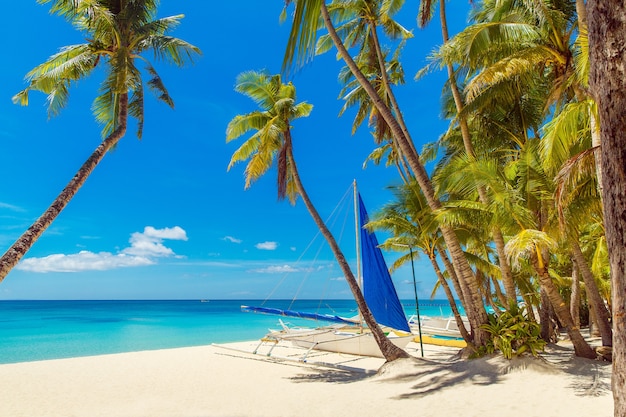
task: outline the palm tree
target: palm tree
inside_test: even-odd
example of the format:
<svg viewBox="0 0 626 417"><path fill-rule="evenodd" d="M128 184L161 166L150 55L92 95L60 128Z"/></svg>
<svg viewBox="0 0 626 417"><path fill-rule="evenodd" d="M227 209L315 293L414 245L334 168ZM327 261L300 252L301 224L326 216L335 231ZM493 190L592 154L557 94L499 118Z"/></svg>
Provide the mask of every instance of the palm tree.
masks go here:
<svg viewBox="0 0 626 417"><path fill-rule="evenodd" d="M364 89L381 116L388 125L400 152L405 158L428 203L429 207L433 210L441 209L441 203L435 194L435 191L427 172L419 157L410 139L404 132L400 123L359 68L341 40L330 17L328 9L324 0L294 0L295 10L292 27L283 67L286 68L296 62L301 65L314 54L317 32L322 22L342 58L359 83ZM474 343L477 347L484 345L488 338L488 333L480 326L487 323L488 319L476 278L465 256L454 230L442 225L441 230L452 259L457 274L467 288L468 300L472 302L465 306L468 317L472 328ZM286 6L293 1L288 0Z"/></svg>
<svg viewBox="0 0 626 417"><path fill-rule="evenodd" d="M287 197L293 205L300 194L304 203L319 229L329 244L342 270L364 320L371 331L386 361L409 357L407 353L389 341L375 320L366 303L357 281L336 241L313 205L305 190L299 175L293 153L293 143L291 133L291 120L308 116L313 106L306 103L296 103L296 90L292 83L283 84L280 75L271 76L264 72L251 71L240 74L237 79L236 90L252 99L260 106L260 110L234 117L227 127L226 140L231 141L251 131L255 132L234 152L229 165L229 169L237 162L249 160L245 170L247 188L270 168L276 159L278 176L278 195L280 199Z"/></svg>
<svg viewBox="0 0 626 417"><path fill-rule="evenodd" d="M158 0L125 1L119 0L72 1L68 0L39 0L40 3L53 3L51 11L64 17L86 36L88 43L65 47L28 73L29 86L14 97L14 102L27 106L29 91L40 91L48 95L48 111L50 115L57 115L69 99L69 89L72 83L87 76L100 64L106 65L106 77L100 88L100 95L95 99L93 107L96 119L104 125L103 135L104 139L50 206L6 252L0 259L0 281L2 281L71 200L106 153L113 148L125 134L129 115L138 120L138 136L141 137L144 117L144 82L141 71L136 66L137 61L143 62L151 79L147 81L147 86L158 94L158 99L173 107L173 102L157 72L142 54L153 52L156 59L163 59L181 66L200 50L183 40L166 35L169 31L179 24L182 14L155 20Z"/></svg>
<svg viewBox="0 0 626 417"><path fill-rule="evenodd" d="M613 378L614 416L626 416L626 232L626 221L623 216L626 211L626 146L626 131L624 119L624 109L626 109L626 52L623 40L626 36L626 9L623 2L615 0L602 1L588 0L587 5L589 32L590 89L593 97L598 105L600 128L603 183L604 221L611 268L613 324Z"/></svg>

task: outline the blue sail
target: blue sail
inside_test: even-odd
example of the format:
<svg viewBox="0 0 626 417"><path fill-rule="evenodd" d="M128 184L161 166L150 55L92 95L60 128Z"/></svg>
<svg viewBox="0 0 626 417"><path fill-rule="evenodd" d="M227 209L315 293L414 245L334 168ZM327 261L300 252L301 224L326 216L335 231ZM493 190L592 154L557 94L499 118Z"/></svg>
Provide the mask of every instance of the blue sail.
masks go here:
<svg viewBox="0 0 626 417"><path fill-rule="evenodd" d="M369 220L367 212L359 193L358 197L360 234L363 275L363 292L365 300L375 319L379 324L388 326L395 329L410 332L410 328L407 322L405 313L400 302L375 235L363 227Z"/></svg>

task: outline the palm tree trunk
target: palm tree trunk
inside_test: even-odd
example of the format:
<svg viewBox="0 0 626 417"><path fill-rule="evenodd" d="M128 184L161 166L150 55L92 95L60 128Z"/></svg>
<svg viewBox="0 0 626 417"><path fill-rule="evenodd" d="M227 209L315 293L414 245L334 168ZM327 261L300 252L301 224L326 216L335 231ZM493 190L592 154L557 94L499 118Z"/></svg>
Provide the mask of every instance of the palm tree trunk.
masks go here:
<svg viewBox="0 0 626 417"><path fill-rule="evenodd" d="M546 293L543 289L540 289L540 295L541 303L539 308L539 312L541 329L541 338L548 343L554 343L559 340L555 336L555 329L554 324L552 318L553 314L553 310L549 299Z"/></svg>
<svg viewBox="0 0 626 417"><path fill-rule="evenodd" d="M417 153L412 139L404 121L404 119L398 103L391 87L386 69L385 61L381 49L377 31L377 26L375 22L370 22L371 34L373 39L382 80L385 90L394 111L395 117L398 121L404 134L415 153Z"/></svg>
<svg viewBox="0 0 626 417"><path fill-rule="evenodd" d="M570 301L570 312L575 326L580 327L580 299L581 301L580 290L579 273L575 263L573 263L572 276L571 294Z"/></svg>
<svg viewBox="0 0 626 417"><path fill-rule="evenodd" d="M366 302L356 279L353 274L347 261L332 234L313 205L305 190L298 173L292 150L290 134L287 130L286 137L286 146L287 157L290 161L291 168L293 172L293 178L299 193L307 209L314 220L320 231L327 241L344 275L354 297L360 312L365 322L371 331L386 361L390 362L400 358L407 358L410 356L405 351L392 343L385 335L373 316Z"/></svg>
<svg viewBox="0 0 626 417"><path fill-rule="evenodd" d="M424 167L419 160L419 155L415 152L405 136L398 122L367 79L362 73L344 46L335 29L330 18L325 2L322 1L320 6L324 24L340 55L359 83L366 92L389 127L398 143L400 150L405 156L425 197L430 208L434 210L441 208L441 204L435 195L434 188ZM477 282L469 264L464 255L457 237L452 229L442 225L440 229L448 247L455 269L461 280L465 281L469 289L472 303L468 305L466 311L474 333L474 345L481 346L485 344L489 336L485 330L480 328L481 324L486 324L488 320Z"/></svg>
<svg viewBox="0 0 626 417"><path fill-rule="evenodd" d="M566 304L562 298L551 278L548 271L548 255L536 249L531 256L531 260L533 267L537 273L541 287L547 296L561 325L564 327L569 336L574 348L576 356L595 359L597 355L582 336L578 327L575 326Z"/></svg>
<svg viewBox="0 0 626 417"><path fill-rule="evenodd" d="M525 304L526 304L527 313L530 320L534 322L538 322L535 313L535 309L531 299L527 294L522 294L522 299L523 299Z"/></svg>
<svg viewBox="0 0 626 417"><path fill-rule="evenodd" d="M128 95L123 93L120 97L118 127L99 145L49 207L16 241L4 254L0 259L0 283L51 224L75 195L85 182L93 170L99 163L110 149L114 147L124 135L126 131L128 108Z"/></svg>
<svg viewBox="0 0 626 417"><path fill-rule="evenodd" d="M499 283L496 277L492 277L495 293L499 303L504 306L506 305L507 300L505 294L503 293Z"/></svg>
<svg viewBox="0 0 626 417"><path fill-rule="evenodd" d="M457 295L465 309L466 308L470 303L466 300L464 290L456 274L454 267L447 254L444 248L438 245L437 249L444 264L445 269L448 273L452 282Z"/></svg>
<svg viewBox="0 0 626 417"><path fill-rule="evenodd" d="M595 278L578 243L572 238L571 246L577 268L582 275L586 288L586 292L592 306L601 336L603 346L612 346L612 330L609 319L610 315L602 298L596 283Z"/></svg>
<svg viewBox="0 0 626 417"><path fill-rule="evenodd" d="M460 313L456 305L453 294L438 264L434 254L428 256L434 269L440 283L443 288L450 305L456 323L461 335L467 344L471 347L472 341L471 335L468 332L463 321Z"/></svg>
<svg viewBox="0 0 626 417"><path fill-rule="evenodd" d="M457 115L465 149L467 154L474 159L475 153L466 117L463 114L465 105L457 84L454 69L451 63L447 65L448 79L457 111ZM510 265L504 249L505 244L501 229L492 226L491 230L497 253L500 268L507 298L507 305L512 302L516 302L516 296L515 285ZM449 37L445 7L445 0L440 0L440 18L444 45L449 41ZM488 204L489 200L485 187L479 185L478 190L479 198L482 204Z"/></svg>
<svg viewBox="0 0 626 417"><path fill-rule="evenodd" d="M587 6L589 33L590 68L589 81L593 97L598 105L600 124L601 148L602 161L604 222L611 270L613 326L613 373L612 388L614 400L614 416L626 416L626 220L625 216L626 210L626 130L624 126L626 106L626 39L626 4L621 0L587 0Z"/></svg>

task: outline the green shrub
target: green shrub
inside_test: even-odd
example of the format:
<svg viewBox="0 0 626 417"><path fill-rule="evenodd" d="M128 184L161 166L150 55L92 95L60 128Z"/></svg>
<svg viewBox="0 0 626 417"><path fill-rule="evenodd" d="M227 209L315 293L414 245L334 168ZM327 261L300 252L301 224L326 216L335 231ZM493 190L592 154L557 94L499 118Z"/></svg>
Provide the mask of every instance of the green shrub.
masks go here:
<svg viewBox="0 0 626 417"><path fill-rule="evenodd" d="M484 353L493 353L497 351L501 352L505 358L510 359L515 356L520 356L527 353L537 356L539 352L544 350L546 343L540 336L541 328L539 324L528 319L525 306L521 306L514 304L507 310L502 312L498 315L492 314L489 315L489 323L480 327L489 333L491 337L484 349Z"/></svg>

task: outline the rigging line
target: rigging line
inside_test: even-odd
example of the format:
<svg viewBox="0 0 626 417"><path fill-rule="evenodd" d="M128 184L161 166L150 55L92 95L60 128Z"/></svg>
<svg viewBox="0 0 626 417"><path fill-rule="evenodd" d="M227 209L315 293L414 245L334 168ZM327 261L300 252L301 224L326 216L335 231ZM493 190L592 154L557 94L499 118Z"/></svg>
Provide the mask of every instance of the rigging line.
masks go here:
<svg viewBox="0 0 626 417"><path fill-rule="evenodd" d="M343 211L343 222L340 231L339 236L337 240L339 245L343 240L344 234L348 223L352 214L350 204L346 204L348 203L342 205ZM326 279L326 284L320 298L318 306L318 310L322 309L322 304L326 297L330 292L330 288L333 282L333 278L329 276L331 272L333 272L330 268L327 281ZM346 200L344 201L349 201L346 195ZM337 218L339 218L340 213L338 213Z"/></svg>
<svg viewBox="0 0 626 417"><path fill-rule="evenodd" d="M328 224L338 210L340 208L344 206L346 200L352 191L352 183L350 185L325 221L325 224ZM261 306L263 306L272 298L274 294L287 278L287 276L292 272L288 271L283 273L281 278L279 281L261 303ZM298 266L304 256L314 243L321 234L320 229L317 232L304 250L293 265ZM314 262L317 258L317 254L314 260Z"/></svg>
<svg viewBox="0 0 626 417"><path fill-rule="evenodd" d="M346 193L333 210L332 214L326 219L326 224L329 230L336 230L336 224L340 218L341 212L345 213L343 224L340 231L338 242L341 242L345 230L346 218L349 213L349 208L347 203L348 199L347 198L348 194ZM318 260L323 249L327 248L327 242L322 241L318 247L318 250L310 264L313 265L307 269L307 273L301 282L290 304L289 309L292 308L300 293L305 284L311 276L312 272L320 269L314 267ZM322 303L327 293L328 287L330 283L330 277L326 281L325 289L322 293L317 307L317 311L320 311L322 307ZM330 275L331 269L328 269Z"/></svg>

